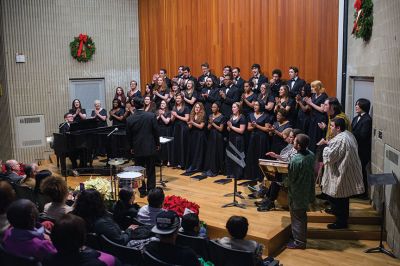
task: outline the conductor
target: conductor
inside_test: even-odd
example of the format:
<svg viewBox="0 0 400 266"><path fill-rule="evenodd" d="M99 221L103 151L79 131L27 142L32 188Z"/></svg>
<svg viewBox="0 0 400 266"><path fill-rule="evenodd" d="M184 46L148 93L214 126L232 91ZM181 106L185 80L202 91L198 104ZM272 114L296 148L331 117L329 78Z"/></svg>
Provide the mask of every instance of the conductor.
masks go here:
<svg viewBox="0 0 400 266"><path fill-rule="evenodd" d="M142 98L137 97L133 99L133 103L136 110L127 120L126 130L131 152L135 158L135 164L146 168L147 182L147 188L145 180L139 189L140 197L145 197L150 190L154 188L156 184L155 167L155 160L157 152L160 148L159 133L156 117L154 113L144 111L144 102Z"/></svg>

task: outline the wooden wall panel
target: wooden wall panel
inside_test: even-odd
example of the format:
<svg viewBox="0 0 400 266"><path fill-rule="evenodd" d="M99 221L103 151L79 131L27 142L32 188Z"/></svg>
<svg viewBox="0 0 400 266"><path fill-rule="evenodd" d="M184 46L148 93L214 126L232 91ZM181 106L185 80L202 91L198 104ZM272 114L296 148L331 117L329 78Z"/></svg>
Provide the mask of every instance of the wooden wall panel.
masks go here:
<svg viewBox="0 0 400 266"><path fill-rule="evenodd" d="M248 78L250 74L250 66L254 63L259 63L262 67L263 72L270 78L273 68L281 68L284 78L288 78L288 66L293 65L300 67L300 76L310 82L318 78L324 83L330 95L335 95L336 89L338 10L338 0L139 0L140 63L141 69L141 85L151 81L152 75L162 67L167 69L169 76L174 76L179 65L189 65L194 76L201 75L200 63L208 62L217 76L221 74L223 65L240 66L243 78Z"/></svg>

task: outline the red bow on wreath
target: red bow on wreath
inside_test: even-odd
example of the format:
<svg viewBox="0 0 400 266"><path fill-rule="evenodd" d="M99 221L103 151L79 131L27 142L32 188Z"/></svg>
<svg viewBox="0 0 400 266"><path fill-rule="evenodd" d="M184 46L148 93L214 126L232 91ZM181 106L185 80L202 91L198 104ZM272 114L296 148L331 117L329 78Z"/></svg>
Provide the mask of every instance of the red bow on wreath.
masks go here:
<svg viewBox="0 0 400 266"><path fill-rule="evenodd" d="M361 11L362 4L362 0L355 0L354 7L357 13L358 13L356 19L355 19L352 31L352 35L353 34L358 31L358 20L361 14L362 10Z"/></svg>
<svg viewBox="0 0 400 266"><path fill-rule="evenodd" d="M87 40L88 36L85 34L80 34L79 36L79 40L80 42L79 47L77 53L78 58L81 55L83 47L83 44L87 42Z"/></svg>

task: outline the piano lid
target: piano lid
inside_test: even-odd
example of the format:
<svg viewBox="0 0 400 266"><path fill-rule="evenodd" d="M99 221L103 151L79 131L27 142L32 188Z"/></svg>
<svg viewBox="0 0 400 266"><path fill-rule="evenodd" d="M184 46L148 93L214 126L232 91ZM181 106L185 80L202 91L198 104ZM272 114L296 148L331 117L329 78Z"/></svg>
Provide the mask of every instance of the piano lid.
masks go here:
<svg viewBox="0 0 400 266"><path fill-rule="evenodd" d="M97 123L96 119L92 118L88 118L90 119L85 119L75 123L70 124L70 130L71 132L81 130L93 129L97 127Z"/></svg>

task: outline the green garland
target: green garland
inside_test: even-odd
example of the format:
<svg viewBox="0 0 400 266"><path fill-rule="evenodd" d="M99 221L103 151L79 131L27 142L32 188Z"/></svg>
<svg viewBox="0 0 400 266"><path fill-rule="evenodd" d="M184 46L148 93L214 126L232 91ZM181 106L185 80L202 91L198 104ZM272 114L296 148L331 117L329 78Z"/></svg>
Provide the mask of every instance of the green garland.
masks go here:
<svg viewBox="0 0 400 266"><path fill-rule="evenodd" d="M355 10L354 15L354 26L352 34L357 38L362 38L367 43L370 39L372 34L373 20L373 1L371 0L362 0L361 9L361 13L359 16L357 10ZM358 21L357 19L358 16Z"/></svg>
<svg viewBox="0 0 400 266"><path fill-rule="evenodd" d="M74 37L74 40L70 43L71 55L74 58L79 62L86 62L92 59L92 57L96 50L95 44L90 36L81 34L77 37ZM80 55L78 56L79 49L81 42L82 40L82 49ZM82 39L83 37L87 37L85 39L87 40L83 41Z"/></svg>

